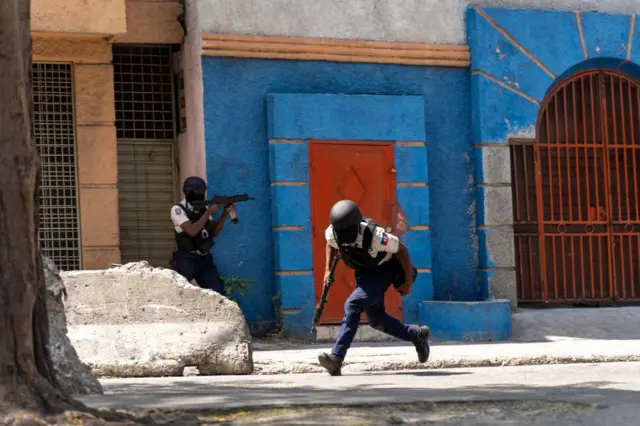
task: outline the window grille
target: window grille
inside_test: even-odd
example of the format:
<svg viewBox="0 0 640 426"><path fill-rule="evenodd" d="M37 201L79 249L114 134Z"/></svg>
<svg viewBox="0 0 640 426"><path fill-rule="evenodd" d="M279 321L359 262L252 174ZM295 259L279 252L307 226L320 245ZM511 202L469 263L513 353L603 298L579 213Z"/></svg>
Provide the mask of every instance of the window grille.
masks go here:
<svg viewBox="0 0 640 426"><path fill-rule="evenodd" d="M113 45L113 58L116 108L116 122L118 139L153 140L173 140L175 136L175 120L174 77L172 65L171 46L143 46Z"/></svg>
<svg viewBox="0 0 640 426"><path fill-rule="evenodd" d="M61 270L77 270L81 268L80 224L78 215L75 135L74 118L72 65L60 63L33 63L32 73L33 79L33 124L35 140L41 163L41 181L39 197L39 210L40 218L39 243L42 253L52 259Z"/></svg>
<svg viewBox="0 0 640 426"><path fill-rule="evenodd" d="M171 46L145 46L113 45L113 56L118 144L120 243L122 263L147 261L154 266L168 267L169 257L175 246L173 226L170 217L170 210L175 201L175 178L176 110Z"/></svg>

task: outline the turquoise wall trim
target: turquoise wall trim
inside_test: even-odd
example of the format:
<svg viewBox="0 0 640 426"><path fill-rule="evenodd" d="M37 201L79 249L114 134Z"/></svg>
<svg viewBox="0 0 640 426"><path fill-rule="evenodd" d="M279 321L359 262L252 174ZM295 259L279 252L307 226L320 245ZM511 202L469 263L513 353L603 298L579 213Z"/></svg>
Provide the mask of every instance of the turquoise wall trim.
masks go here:
<svg viewBox="0 0 640 426"><path fill-rule="evenodd" d="M458 341L471 342L502 341L509 340L512 333L511 306L509 300L493 300L481 302L462 302L428 301L419 303L419 315L421 323L429 324L432 338L441 341Z"/></svg>
<svg viewBox="0 0 640 426"><path fill-rule="evenodd" d="M272 224L274 228L274 252L276 288L280 293L283 312L282 325L287 336L311 340L310 332L315 298L313 262L308 173L308 160L301 161L308 153L308 139L336 140L341 141L354 140L408 142L412 144L396 143L394 147L395 161L398 177L397 198L409 216L411 230L401 237L411 252L413 263L421 270L411 293L403 299L403 314L405 322L418 323L418 302L433 299L433 287L431 275L431 235L429 229L429 202L427 156L425 141L424 104L421 96L336 95L322 94L268 94L267 102L272 208ZM312 270L309 274L289 275L301 270Z"/></svg>

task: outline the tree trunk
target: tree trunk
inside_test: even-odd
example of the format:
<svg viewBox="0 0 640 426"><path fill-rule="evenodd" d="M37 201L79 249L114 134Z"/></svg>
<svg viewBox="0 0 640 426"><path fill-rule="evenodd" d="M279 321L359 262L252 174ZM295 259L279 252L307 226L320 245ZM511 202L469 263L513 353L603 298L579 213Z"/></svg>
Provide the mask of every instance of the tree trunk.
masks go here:
<svg viewBox="0 0 640 426"><path fill-rule="evenodd" d="M37 245L38 219L39 162L32 130L32 72L30 22L30 0L0 0L0 373L0 414L22 409L51 412L82 407L61 390L55 377L48 348L49 334L45 286L42 265Z"/></svg>

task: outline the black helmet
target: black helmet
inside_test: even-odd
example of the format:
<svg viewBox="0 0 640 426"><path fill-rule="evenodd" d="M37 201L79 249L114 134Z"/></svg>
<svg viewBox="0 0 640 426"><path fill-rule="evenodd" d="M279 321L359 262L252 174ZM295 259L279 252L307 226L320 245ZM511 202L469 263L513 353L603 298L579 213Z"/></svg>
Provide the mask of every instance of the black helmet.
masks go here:
<svg viewBox="0 0 640 426"><path fill-rule="evenodd" d="M207 189L206 182L202 178L193 176L184 180L183 186L183 190L184 194L194 193L201 194L205 194Z"/></svg>
<svg viewBox="0 0 640 426"><path fill-rule="evenodd" d="M347 200L341 200L333 206L330 212L330 224L337 230L345 230L361 223L363 218L359 208L353 201Z"/></svg>

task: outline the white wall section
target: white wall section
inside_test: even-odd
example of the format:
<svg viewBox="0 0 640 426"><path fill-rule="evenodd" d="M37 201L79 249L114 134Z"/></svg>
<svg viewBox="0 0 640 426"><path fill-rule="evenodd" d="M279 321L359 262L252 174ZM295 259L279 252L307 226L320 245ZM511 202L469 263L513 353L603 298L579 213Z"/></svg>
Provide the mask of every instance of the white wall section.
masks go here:
<svg viewBox="0 0 640 426"><path fill-rule="evenodd" d="M201 29L205 33L226 33L256 35L269 35L408 42L415 42L439 44L466 44L465 11L469 5L499 7L564 10L597 11L615 13L640 13L640 0L413 0L189 0L198 2L198 11Z"/></svg>

